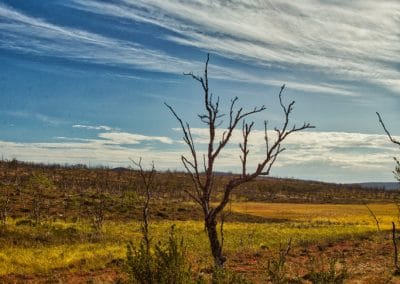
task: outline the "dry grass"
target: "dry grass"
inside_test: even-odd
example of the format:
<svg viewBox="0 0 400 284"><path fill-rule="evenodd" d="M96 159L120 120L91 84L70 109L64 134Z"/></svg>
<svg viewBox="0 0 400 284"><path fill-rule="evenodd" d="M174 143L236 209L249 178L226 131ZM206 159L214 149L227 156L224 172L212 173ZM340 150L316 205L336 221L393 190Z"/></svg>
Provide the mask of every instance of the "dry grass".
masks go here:
<svg viewBox="0 0 400 284"><path fill-rule="evenodd" d="M102 237L94 235L89 225L84 223L73 223L55 222L50 225L38 227L26 226L17 226L14 220L10 220L7 230L2 232L2 236L0 256L0 275L18 274L23 275L29 274L48 275L57 270L63 270L69 273L78 273L100 270L108 268L125 256L126 242L130 240L137 243L140 238L140 224L136 222L105 222ZM241 203L232 204L232 211L243 214L253 215L265 218L266 223L226 222L225 227L225 249L229 257L228 265L240 271L240 265L235 264L235 259L243 255L250 261L253 255L261 255L285 243L291 237L296 247L305 247L315 244L324 245L345 240L355 240L362 236L376 232L375 222L364 205L332 205ZM169 228L172 224L176 224L177 234L185 239L191 263L197 272L209 268L211 264L207 239L204 230L203 223L198 221L173 221L169 220L153 222L150 229L153 243L165 239ZM381 223L381 228L388 229L392 220L397 221L397 210L395 206L390 204L371 204L370 207L374 212ZM257 261L266 262L264 258ZM249 273L253 270L248 267Z"/></svg>
<svg viewBox="0 0 400 284"><path fill-rule="evenodd" d="M265 203L247 202L245 203L236 203L232 204L232 211L258 216L270 219L304 222L327 222L335 224L339 224L352 226L361 225L376 227L375 221L365 205L355 204L301 204L279 203ZM389 203L383 204L368 204L369 208L373 211L383 228L389 229L392 221L397 222L399 213L395 204Z"/></svg>

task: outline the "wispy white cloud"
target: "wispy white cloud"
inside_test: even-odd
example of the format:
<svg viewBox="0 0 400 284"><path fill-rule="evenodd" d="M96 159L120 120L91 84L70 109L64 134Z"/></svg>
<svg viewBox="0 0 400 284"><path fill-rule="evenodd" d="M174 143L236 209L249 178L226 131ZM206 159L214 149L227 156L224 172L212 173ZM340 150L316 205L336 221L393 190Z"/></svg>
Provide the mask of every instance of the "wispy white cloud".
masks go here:
<svg viewBox="0 0 400 284"><path fill-rule="evenodd" d="M166 144L172 144L173 142L174 141L170 138L161 136L147 136L139 134L135 134L123 132L108 132L104 133L100 133L98 136L99 138L103 138L115 144L121 145L122 144L138 144L142 142L148 141L149 142L158 142Z"/></svg>
<svg viewBox="0 0 400 284"><path fill-rule="evenodd" d="M149 48L133 41L126 41L109 37L80 29L57 25L40 18L32 17L0 3L0 16L4 19L0 24L0 48L48 57L49 56L90 63L160 72L165 73L180 74L191 71L198 73L202 72L203 62L189 60L170 55L161 50ZM246 73L236 68L219 66L210 64L210 76L219 79L230 80L276 86L286 83L293 89L311 92L345 95L353 95L356 93L348 86L312 81L303 81L291 78L271 78L266 79L264 75L256 73ZM193 27L189 26L181 31L176 28L187 26L171 17L161 17L165 20L170 19L168 25L156 17L156 10L149 17L140 14L138 8L150 8L139 1L135 4L139 7L120 7L110 3L91 1L75 1L80 9L89 9L94 12L126 17L133 19L147 22L146 17L154 24L165 26L177 32L182 36L190 36ZM216 43L231 46L232 51L228 52L222 48L216 48L215 44L204 41L203 48L208 51L213 51L226 56L232 55L236 44L246 44L239 41L230 43L232 39L214 38ZM183 38L167 38L179 43L193 45ZM249 53L257 57L253 50ZM268 63L260 57L261 62ZM243 58L242 54L234 55ZM141 79L141 77L134 76L135 79Z"/></svg>
<svg viewBox="0 0 400 284"><path fill-rule="evenodd" d="M396 92L400 90L400 72L398 68L400 61L400 48L398 30L400 23L400 3L396 1L370 1L354 2L348 1L332 2L312 0L302 1L277 0L271 1L204 1L122 0L115 4L92 0L74 0L76 7L95 13L105 14L160 26L173 31L175 35L169 35L165 38L176 43L200 48L237 59L247 59L262 66L279 65L286 67L323 74L330 79L357 81L374 84ZM312 83L318 85L319 78Z"/></svg>
<svg viewBox="0 0 400 284"><path fill-rule="evenodd" d="M76 124L71 127L76 128L100 131L97 135L98 139L99 138L103 140L93 139L72 138L64 137L55 137L58 139L63 139L73 141L77 141L94 142L112 144L118 145L129 144L139 144L143 142L157 142L167 144L173 144L173 140L171 138L163 136L148 136L140 134L130 133L121 131L117 128L113 128L109 126L101 125L97 126L89 125L84 125ZM100 132L102 131L108 131L106 132Z"/></svg>
<svg viewBox="0 0 400 284"><path fill-rule="evenodd" d="M54 125L58 125L66 123L67 122L61 119L36 112L24 111L1 111L1 113L3 113L9 116L16 117L20 118L33 119L37 120L46 124Z"/></svg>
<svg viewBox="0 0 400 284"><path fill-rule="evenodd" d="M153 71L175 73L180 73L184 70L191 69L194 65L190 62L182 60L168 55L162 51L150 49L133 42L122 41L79 29L61 26L50 23L43 19L32 17L16 10L3 4L0 4L0 17L2 17L2 22L0 22L0 31L2 38L0 41L0 48L9 49L26 53L45 56L51 56L101 64L107 64L112 66L119 65Z"/></svg>
<svg viewBox="0 0 400 284"><path fill-rule="evenodd" d="M139 144L145 142L157 142L165 144L173 144L174 142L171 138L163 136L151 136L134 133L125 132L121 131L117 128L111 128L113 127L103 125L97 126L81 125L77 124L72 126L74 128L79 128L89 130L96 130L100 132L96 134L99 139L88 139L76 138L60 137L56 137L57 139L61 139L73 141L77 141L92 142L101 143L109 145L113 144L116 145L120 145ZM102 132L106 130L108 132Z"/></svg>
<svg viewBox="0 0 400 284"><path fill-rule="evenodd" d="M108 126L103 125L97 126L95 126L85 125L76 124L71 127L75 128L79 128L91 130L104 130L109 131L113 130L113 128Z"/></svg>

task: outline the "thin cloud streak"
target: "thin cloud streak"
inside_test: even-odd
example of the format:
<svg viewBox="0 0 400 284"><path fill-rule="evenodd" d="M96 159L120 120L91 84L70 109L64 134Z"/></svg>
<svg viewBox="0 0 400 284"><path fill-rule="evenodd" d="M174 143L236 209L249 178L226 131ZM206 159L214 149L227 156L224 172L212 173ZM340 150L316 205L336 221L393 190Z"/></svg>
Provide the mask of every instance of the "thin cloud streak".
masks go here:
<svg viewBox="0 0 400 284"><path fill-rule="evenodd" d="M59 26L38 18L31 17L15 10L5 5L0 5L0 16L4 19L0 26L0 32L4 39L0 40L0 48L46 57L54 57L89 63L100 64L108 66L117 66L156 72L175 74L192 71L196 73L202 73L203 62L190 61L169 55L162 51L148 48L139 44L112 38L86 31L73 28ZM266 79L263 75L245 73L238 69L219 66L210 64L210 76L217 79L259 84L270 86L279 86L286 82L293 89L309 92L342 95L355 95L354 91L345 86L314 82L310 83L297 81L293 79L278 78ZM104 5L108 9L100 10L105 13L110 12L112 4L101 4L94 2L87 2L97 4L98 10Z"/></svg>
<svg viewBox="0 0 400 284"><path fill-rule="evenodd" d="M68 27L63 27L49 23L42 19L31 17L4 5L0 5L0 16L4 19L0 24L0 31L3 37L0 41L0 48L2 48L36 55L57 57L92 63L127 66L133 68L161 72L180 73L184 70L191 69L195 66L193 62L184 61L168 55L161 51L151 50L138 44L110 38L93 33Z"/></svg>
<svg viewBox="0 0 400 284"><path fill-rule="evenodd" d="M298 2L285 0L261 2L236 0L231 2L213 1L201 1L123 0L115 4L90 0L74 0L75 7L94 13L126 18L131 20L159 26L171 30L175 35L165 35L166 39L179 44L196 47L236 59L247 59L262 66L280 65L325 74L325 78L371 83L395 92L400 90L400 72L396 66L400 61L400 54L398 30L400 23L400 3L393 1L380 1L344 2L339 5L335 5L321 1L304 1Z"/></svg>
<svg viewBox="0 0 400 284"><path fill-rule="evenodd" d="M100 138L103 138L110 141L115 144L119 145L128 144L139 144L146 141L149 142L158 142L166 144L173 144L173 140L167 137L157 136L147 136L139 134L135 134L123 132L109 132L105 133L101 133L97 136Z"/></svg>
<svg viewBox="0 0 400 284"><path fill-rule="evenodd" d="M25 111L0 111L0 112L5 114L9 116L20 118L29 119L34 119L42 122L46 124L57 126L62 124L66 124L67 122L58 118L45 115L41 113Z"/></svg>
<svg viewBox="0 0 400 284"><path fill-rule="evenodd" d="M108 126L103 125L97 126L83 125L78 124L71 126L74 128L78 128L92 130L104 130L109 131L113 130L113 128Z"/></svg>

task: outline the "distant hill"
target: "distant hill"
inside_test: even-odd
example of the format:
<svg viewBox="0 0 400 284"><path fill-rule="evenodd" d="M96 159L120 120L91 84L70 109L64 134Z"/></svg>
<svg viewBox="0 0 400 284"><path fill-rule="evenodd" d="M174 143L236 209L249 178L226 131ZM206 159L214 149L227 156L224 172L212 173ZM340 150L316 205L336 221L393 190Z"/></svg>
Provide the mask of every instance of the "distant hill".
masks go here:
<svg viewBox="0 0 400 284"><path fill-rule="evenodd" d="M130 171L131 169L124 167L118 167L110 169L115 172L123 172Z"/></svg>
<svg viewBox="0 0 400 284"><path fill-rule="evenodd" d="M367 182L363 183L357 183L353 185L358 185L362 187L363 188L380 189L391 190L395 190L400 189L400 183L398 182Z"/></svg>
<svg viewBox="0 0 400 284"><path fill-rule="evenodd" d="M110 168L97 166L93 168L82 165L52 165L23 162L15 160L7 161L2 160L0 164L0 183L9 184L19 184L19 190L24 191L27 199L31 198L31 189L29 183L31 176L36 173L47 176L54 185L54 203L51 210L61 212L66 192L75 198L81 199L83 203L97 194L92 191L105 188L114 198L112 207L114 211L125 210L126 216L130 214L121 202L125 202L125 194L134 192L138 196L142 195L141 179L139 171L122 167ZM395 198L400 197L400 190L392 190L400 187L400 183L367 183L339 184L316 181L270 177L263 176L249 183L243 184L233 192L232 200L260 202L291 203L335 203L350 204L374 202L390 202ZM153 192L159 202L171 203L173 201L181 202L190 200L185 191L193 189L192 179L186 173L174 171L159 171L156 175L156 186ZM223 172L216 172L214 186L215 192L214 197L216 201L222 193L225 185L236 174ZM13 206L19 210L24 208L27 200L15 194L15 202Z"/></svg>

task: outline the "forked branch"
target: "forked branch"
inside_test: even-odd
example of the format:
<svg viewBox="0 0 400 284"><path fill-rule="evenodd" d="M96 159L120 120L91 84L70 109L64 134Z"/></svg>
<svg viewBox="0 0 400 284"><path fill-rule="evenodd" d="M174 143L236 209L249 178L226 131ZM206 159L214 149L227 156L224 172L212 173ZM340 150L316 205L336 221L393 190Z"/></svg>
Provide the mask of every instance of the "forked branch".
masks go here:
<svg viewBox="0 0 400 284"><path fill-rule="evenodd" d="M242 154L240 157L242 164L242 175L243 177L246 176L247 160L248 155L250 151L248 148L248 138L252 129L254 122L252 122L249 124L245 123L245 121L243 121L242 131L243 139L243 143L239 143L240 151L241 149Z"/></svg>
<svg viewBox="0 0 400 284"><path fill-rule="evenodd" d="M289 128L290 112L291 114L295 102L293 101L287 105L284 104L282 98L282 93L286 85L283 85L280 90L279 95L279 100L284 116L284 122L282 128L275 128L277 135L276 140L270 144L270 140L268 136L267 122L264 122L264 129L265 133L264 136L266 147L266 154L264 159L260 162L252 173L248 174L246 169L247 165L247 156L249 152L247 148L248 138L252 129L252 124L248 125L244 124L242 132L243 142L239 146L242 153L241 159L242 165L242 175L229 181L225 187L223 196L218 206L211 211L211 214L218 215L228 203L230 195L233 189L242 184L253 180L260 175L268 175L279 154L286 149L280 147L289 134L307 129L316 128L308 122L299 127L293 126Z"/></svg>

